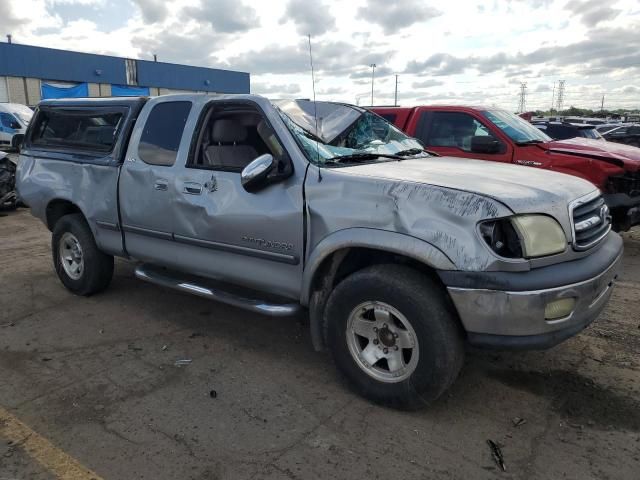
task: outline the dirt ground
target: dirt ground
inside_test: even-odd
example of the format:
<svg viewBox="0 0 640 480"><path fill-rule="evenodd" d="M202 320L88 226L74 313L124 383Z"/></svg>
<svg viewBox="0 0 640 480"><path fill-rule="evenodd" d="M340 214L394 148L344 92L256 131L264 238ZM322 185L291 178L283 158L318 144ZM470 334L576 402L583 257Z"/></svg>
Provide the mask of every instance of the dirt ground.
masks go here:
<svg viewBox="0 0 640 480"><path fill-rule="evenodd" d="M409 414L378 407L353 394L337 375L327 355L313 352L307 330L300 319L272 319L146 284L134 278L131 264L118 260L113 284L105 293L89 298L77 298L62 287L52 269L48 231L24 209L0 217L0 479L100 478L105 479L339 479L343 478L514 479L638 479L640 462L640 230L625 235L625 271L603 316L582 334L549 351L516 353L469 351L462 375L449 393L429 409ZM91 473L63 476L54 467L70 460ZM507 471L500 471L490 454L489 438L501 446ZM179 359L192 359L189 365L175 366Z"/></svg>

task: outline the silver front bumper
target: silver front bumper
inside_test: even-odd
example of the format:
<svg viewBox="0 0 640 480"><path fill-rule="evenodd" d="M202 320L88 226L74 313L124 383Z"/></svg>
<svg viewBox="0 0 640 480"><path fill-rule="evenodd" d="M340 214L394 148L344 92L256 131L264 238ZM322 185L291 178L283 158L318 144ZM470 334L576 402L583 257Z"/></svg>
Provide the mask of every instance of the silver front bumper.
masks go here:
<svg viewBox="0 0 640 480"><path fill-rule="evenodd" d="M551 340L559 340L546 342L550 346L574 334L595 320L605 306L612 292L612 287L621 270L622 255L620 254L607 270L592 278L578 283L543 290L529 291L508 291L447 287L461 320L470 338L475 334L505 337L508 344L508 337L552 336ZM576 300L574 309L568 316L554 320L545 320L545 307L552 301L573 296ZM564 336L553 336L554 332L574 332Z"/></svg>

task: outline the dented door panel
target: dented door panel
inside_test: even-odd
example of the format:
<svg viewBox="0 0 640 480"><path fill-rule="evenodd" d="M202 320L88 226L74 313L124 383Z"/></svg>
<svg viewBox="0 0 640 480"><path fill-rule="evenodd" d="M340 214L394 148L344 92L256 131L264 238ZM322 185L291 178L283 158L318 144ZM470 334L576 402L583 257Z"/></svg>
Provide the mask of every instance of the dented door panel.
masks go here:
<svg viewBox="0 0 640 480"><path fill-rule="evenodd" d="M299 295L303 248L303 209L301 180L294 176L283 182L272 185L255 193L247 193L240 184L240 173L185 168L177 177L178 186L190 181L204 186L215 179L215 189L203 188L203 193L196 196L177 189L175 208L181 212L176 219L174 230L176 242L192 246L194 254L192 268L207 276L245 285L271 293L294 298Z"/></svg>

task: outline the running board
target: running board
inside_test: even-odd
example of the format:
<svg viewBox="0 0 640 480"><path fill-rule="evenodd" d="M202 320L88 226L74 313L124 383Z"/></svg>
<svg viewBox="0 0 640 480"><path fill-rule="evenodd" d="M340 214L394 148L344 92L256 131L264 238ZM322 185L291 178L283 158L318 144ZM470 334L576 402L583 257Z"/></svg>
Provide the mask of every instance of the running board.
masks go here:
<svg viewBox="0 0 640 480"><path fill-rule="evenodd" d="M270 303L259 299L249 298L224 290L218 283L208 279L171 271L148 264L140 264L135 269L135 276L140 279L161 286L170 288L227 304L253 312L276 317L296 315L301 309L301 305L294 303Z"/></svg>

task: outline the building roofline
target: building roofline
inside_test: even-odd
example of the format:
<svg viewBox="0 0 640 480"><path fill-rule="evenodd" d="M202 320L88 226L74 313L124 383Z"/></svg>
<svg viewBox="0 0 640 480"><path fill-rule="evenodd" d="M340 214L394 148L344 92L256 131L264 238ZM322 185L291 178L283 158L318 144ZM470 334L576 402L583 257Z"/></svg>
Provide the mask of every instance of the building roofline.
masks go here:
<svg viewBox="0 0 640 480"><path fill-rule="evenodd" d="M6 48L29 48L76 54L97 57L103 57L124 60L129 59L144 62L154 63L173 66L189 67L199 69L217 70L221 71L245 74L250 74L250 72L207 66L200 66L187 64L162 61L157 61L133 57L113 55L64 49L17 43L12 41L11 43L5 42L0 42Z"/></svg>

